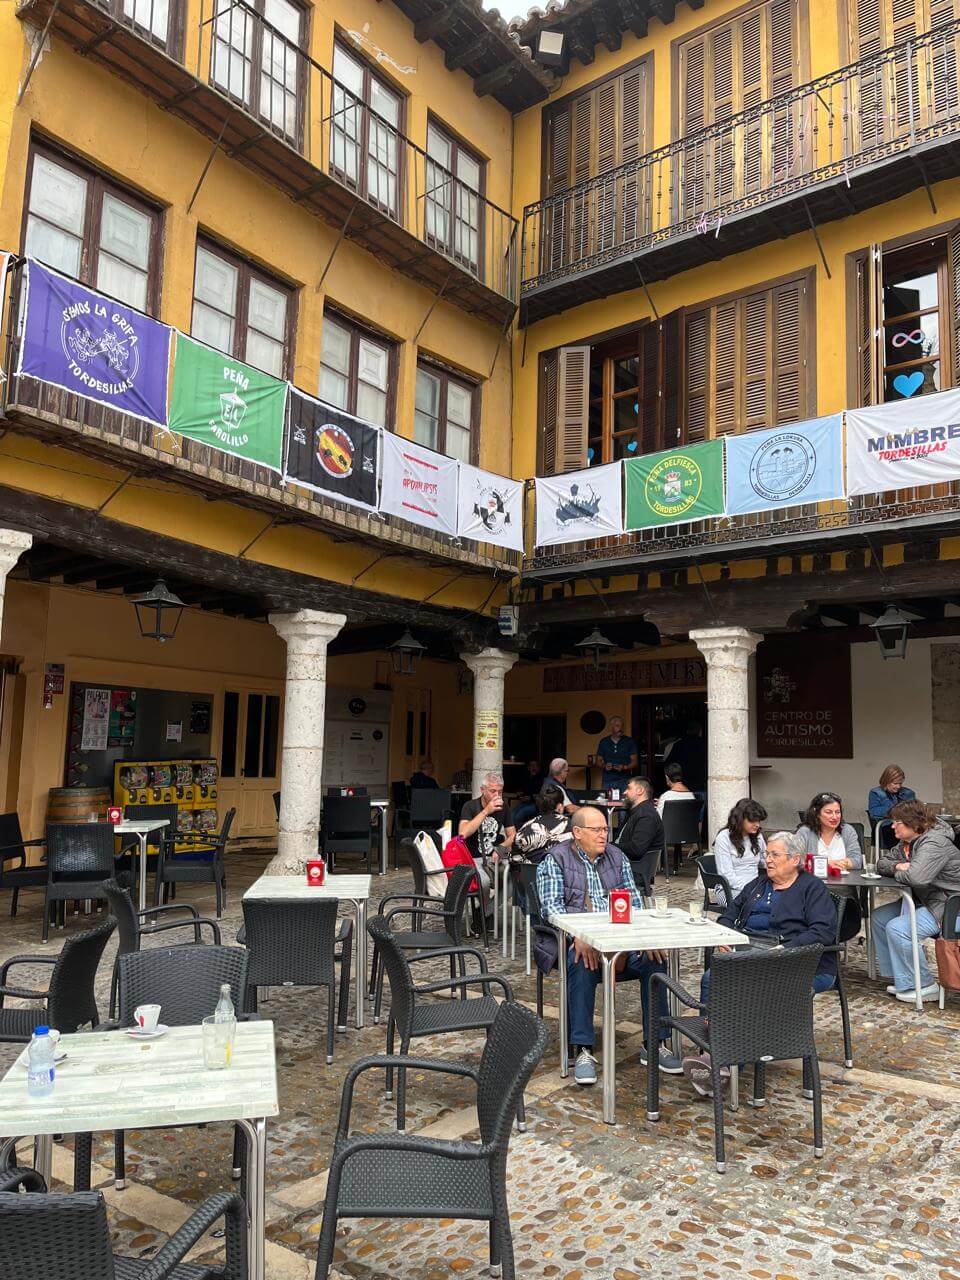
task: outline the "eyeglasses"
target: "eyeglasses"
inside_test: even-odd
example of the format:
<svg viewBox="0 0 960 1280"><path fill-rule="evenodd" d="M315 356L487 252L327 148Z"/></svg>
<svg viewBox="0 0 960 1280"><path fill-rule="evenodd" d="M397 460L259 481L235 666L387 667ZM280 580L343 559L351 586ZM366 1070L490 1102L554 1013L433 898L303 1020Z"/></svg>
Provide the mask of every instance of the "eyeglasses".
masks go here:
<svg viewBox="0 0 960 1280"><path fill-rule="evenodd" d="M575 827L574 830L588 831L593 832L600 832L607 833L608 828L605 824L604 826L593 826Z"/></svg>
<svg viewBox="0 0 960 1280"><path fill-rule="evenodd" d="M824 804L830 802L841 804L842 802L839 796L833 793L820 793L815 799L814 804Z"/></svg>

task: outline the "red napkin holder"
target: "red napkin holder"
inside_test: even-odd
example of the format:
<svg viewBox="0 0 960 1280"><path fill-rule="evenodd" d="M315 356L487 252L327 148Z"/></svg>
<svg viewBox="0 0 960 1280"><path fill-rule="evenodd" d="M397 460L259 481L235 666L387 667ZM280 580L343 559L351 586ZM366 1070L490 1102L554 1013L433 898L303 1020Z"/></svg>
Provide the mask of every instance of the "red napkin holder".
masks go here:
<svg viewBox="0 0 960 1280"><path fill-rule="evenodd" d="M322 859L311 860L306 863L306 872L307 884L312 887L322 887L325 875L325 865Z"/></svg>
<svg viewBox="0 0 960 1280"><path fill-rule="evenodd" d="M610 914L610 922L620 924L631 923L631 895L629 890L625 889L619 890L612 890L609 896Z"/></svg>

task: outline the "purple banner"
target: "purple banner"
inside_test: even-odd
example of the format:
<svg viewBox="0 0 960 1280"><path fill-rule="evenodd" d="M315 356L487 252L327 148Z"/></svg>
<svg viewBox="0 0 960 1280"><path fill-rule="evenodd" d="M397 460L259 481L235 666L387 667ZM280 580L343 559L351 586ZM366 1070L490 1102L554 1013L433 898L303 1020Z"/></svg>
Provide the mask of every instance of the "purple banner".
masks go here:
<svg viewBox="0 0 960 1280"><path fill-rule="evenodd" d="M90 290L32 260L25 265L26 313L17 374L29 376L158 426L167 426L167 389L171 328L136 310Z"/></svg>

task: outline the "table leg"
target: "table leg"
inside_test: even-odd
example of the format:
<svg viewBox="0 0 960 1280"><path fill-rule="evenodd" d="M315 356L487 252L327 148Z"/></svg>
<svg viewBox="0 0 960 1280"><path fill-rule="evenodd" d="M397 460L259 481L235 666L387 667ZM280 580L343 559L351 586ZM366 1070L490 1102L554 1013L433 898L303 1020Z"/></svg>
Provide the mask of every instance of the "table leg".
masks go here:
<svg viewBox="0 0 960 1280"><path fill-rule="evenodd" d="M44 1135L37 1135L34 1139L34 1169L41 1174L49 1190L52 1176L52 1159L53 1137L49 1134Z"/></svg>
<svg viewBox="0 0 960 1280"><path fill-rule="evenodd" d="M499 937L499 887L500 865L499 861L493 863L492 892L493 914L493 938L496 942Z"/></svg>
<svg viewBox="0 0 960 1280"><path fill-rule="evenodd" d="M680 950L672 949L667 952L668 975L671 979L679 983L680 979ZM673 1054L679 1057L682 1053L682 1040L679 1030L673 1029L671 1037L671 1047ZM672 1016L677 1017L681 1012L679 1000L668 990L668 1007Z"/></svg>
<svg viewBox="0 0 960 1280"><path fill-rule="evenodd" d="M364 1027L364 1004L367 964L367 936L366 927L367 901L362 899L354 901L356 924L356 969L355 978L356 1028L361 1031Z"/></svg>
<svg viewBox="0 0 960 1280"><path fill-rule="evenodd" d="M382 808L378 810L379 815L380 853L380 875L387 875L389 858L388 849L388 812L386 808Z"/></svg>
<svg viewBox="0 0 960 1280"><path fill-rule="evenodd" d="M501 910L502 914L501 928L502 956L506 960L508 953L508 934L509 902L510 896L508 890L509 860L504 859L501 866L497 867L498 874L502 874L502 883L500 887Z"/></svg>
<svg viewBox="0 0 960 1280"><path fill-rule="evenodd" d="M558 957L559 992L559 1027L560 1049L560 1073L562 1078L566 1078L569 1072L568 1048L569 1042L569 1032L568 1023L569 1017L567 987L567 969L566 960L567 944L566 935L560 933L559 938L560 953Z"/></svg>
<svg viewBox="0 0 960 1280"><path fill-rule="evenodd" d="M913 967L915 983L914 987L916 1010L922 1014L923 1008L923 1001L921 995L920 960L920 944L917 930L916 907L910 891L904 889L899 892L900 899L907 903L910 919Z"/></svg>
<svg viewBox="0 0 960 1280"><path fill-rule="evenodd" d="M616 1068L615 1024L616 963L618 953L609 955L601 953L602 969L603 1003L602 1008L602 1061L603 1083L603 1121L609 1124L615 1123L616 1094L615 1072Z"/></svg>
<svg viewBox="0 0 960 1280"><path fill-rule="evenodd" d="M237 1120L247 1139L248 1263L250 1280L265 1280L265 1173L266 1151L266 1120L262 1118Z"/></svg>
<svg viewBox="0 0 960 1280"><path fill-rule="evenodd" d="M149 832L139 833L140 851L139 895L140 911L146 911L147 865L147 843Z"/></svg>
<svg viewBox="0 0 960 1280"><path fill-rule="evenodd" d="M872 916L875 904L875 889L868 887L866 894L866 917L864 923L864 932L867 955L867 965L868 977L871 981L876 979L876 958L873 945L873 937Z"/></svg>

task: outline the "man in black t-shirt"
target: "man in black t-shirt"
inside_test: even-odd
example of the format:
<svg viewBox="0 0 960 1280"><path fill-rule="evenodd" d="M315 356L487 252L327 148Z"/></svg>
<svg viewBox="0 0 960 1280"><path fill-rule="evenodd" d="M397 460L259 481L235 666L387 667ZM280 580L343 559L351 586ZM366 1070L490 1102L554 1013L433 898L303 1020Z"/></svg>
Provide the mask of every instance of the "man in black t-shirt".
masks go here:
<svg viewBox="0 0 960 1280"><path fill-rule="evenodd" d="M512 816L503 799L503 776L497 773L488 773L483 777L480 797L469 800L461 810L458 833L465 841L474 859L487 860L496 860L498 847L502 846L508 851L514 840L515 830Z"/></svg>

